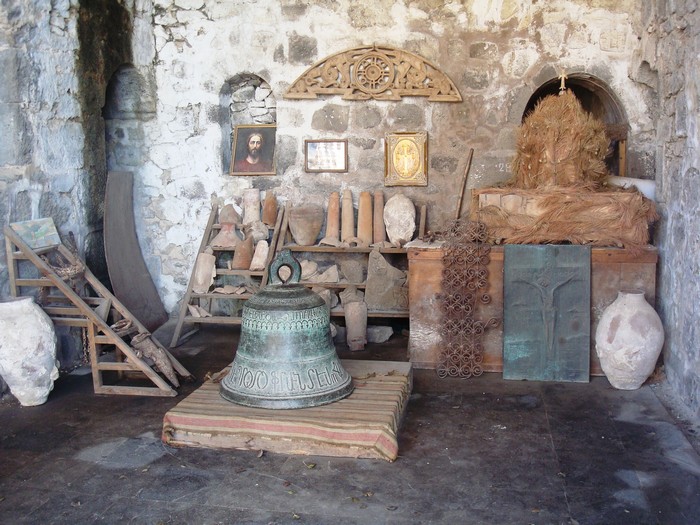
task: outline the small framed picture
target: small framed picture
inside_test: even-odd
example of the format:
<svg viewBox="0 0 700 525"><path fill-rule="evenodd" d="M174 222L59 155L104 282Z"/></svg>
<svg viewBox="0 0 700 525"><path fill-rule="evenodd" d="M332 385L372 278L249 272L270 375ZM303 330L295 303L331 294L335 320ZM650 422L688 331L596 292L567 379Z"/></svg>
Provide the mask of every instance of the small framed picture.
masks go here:
<svg viewBox="0 0 700 525"><path fill-rule="evenodd" d="M305 172L348 172L348 140L304 140Z"/></svg>
<svg viewBox="0 0 700 525"><path fill-rule="evenodd" d="M427 186L427 132L400 132L386 134L385 151L385 186Z"/></svg>
<svg viewBox="0 0 700 525"><path fill-rule="evenodd" d="M276 175L274 161L276 130L276 124L259 124L257 125L239 125L235 126L232 148L230 175L239 175L243 176L254 175Z"/></svg>

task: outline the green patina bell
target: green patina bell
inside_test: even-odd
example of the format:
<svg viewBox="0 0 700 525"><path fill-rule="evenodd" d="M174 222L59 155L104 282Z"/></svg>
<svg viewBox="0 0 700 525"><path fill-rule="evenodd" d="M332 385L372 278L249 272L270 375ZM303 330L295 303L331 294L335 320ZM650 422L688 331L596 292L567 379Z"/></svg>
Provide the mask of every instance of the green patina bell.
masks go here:
<svg viewBox="0 0 700 525"><path fill-rule="evenodd" d="M270 284L247 301L243 308L240 341L229 373L221 383L220 390L221 396L229 401L246 406L276 409L286 409L312 407L332 403L349 395L354 387L350 376L340 363L331 338L329 312L324 300L299 282L302 268L289 250L284 250L272 263L270 269ZM282 283L278 271L284 266L290 267L292 272L288 280Z"/></svg>

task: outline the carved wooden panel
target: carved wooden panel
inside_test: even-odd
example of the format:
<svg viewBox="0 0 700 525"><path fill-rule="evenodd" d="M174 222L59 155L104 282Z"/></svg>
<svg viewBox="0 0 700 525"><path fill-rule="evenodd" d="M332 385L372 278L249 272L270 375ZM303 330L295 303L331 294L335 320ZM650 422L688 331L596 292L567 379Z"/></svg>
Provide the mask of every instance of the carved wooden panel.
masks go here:
<svg viewBox="0 0 700 525"><path fill-rule="evenodd" d="M506 245L504 268L504 325L503 378L508 379L521 379L547 381L566 381L589 382L590 343L591 251L590 246L548 245Z"/></svg>
<svg viewBox="0 0 700 525"><path fill-rule="evenodd" d="M430 101L453 102L460 102L462 98L452 81L434 65L422 57L403 50L382 46L365 46L344 51L328 57L315 64L294 81L283 97L290 99L314 99L321 95L341 95L344 100L399 100L405 96L426 96Z"/></svg>

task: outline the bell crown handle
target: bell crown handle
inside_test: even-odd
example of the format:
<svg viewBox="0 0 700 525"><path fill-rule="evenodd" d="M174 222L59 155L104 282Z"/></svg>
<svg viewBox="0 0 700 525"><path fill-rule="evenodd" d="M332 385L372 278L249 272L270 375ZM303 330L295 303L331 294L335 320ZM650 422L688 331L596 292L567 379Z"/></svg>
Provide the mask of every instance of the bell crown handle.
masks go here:
<svg viewBox="0 0 700 525"><path fill-rule="evenodd" d="M269 273L271 284L294 284L299 283L301 276L301 265L293 255L289 249L283 249L271 264ZM284 281L279 275L279 270L284 266L291 268L291 275Z"/></svg>

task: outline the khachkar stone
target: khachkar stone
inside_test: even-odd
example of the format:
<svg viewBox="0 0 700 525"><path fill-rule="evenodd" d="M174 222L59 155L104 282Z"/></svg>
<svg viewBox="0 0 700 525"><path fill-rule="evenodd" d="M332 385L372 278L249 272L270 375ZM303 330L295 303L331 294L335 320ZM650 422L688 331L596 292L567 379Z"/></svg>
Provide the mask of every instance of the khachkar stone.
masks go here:
<svg viewBox="0 0 700 525"><path fill-rule="evenodd" d="M321 245L328 245L337 247L340 243L339 230L340 232L340 194L337 192L332 192L329 198L327 211L325 237L318 243Z"/></svg>
<svg viewBox="0 0 700 525"><path fill-rule="evenodd" d="M406 285L406 272L394 267L388 263L379 251L374 249L369 256L367 281L365 292L365 301L370 311L391 311L408 309L408 289Z"/></svg>
<svg viewBox="0 0 700 525"><path fill-rule="evenodd" d="M347 188L343 193L342 202L342 211L341 234L341 239L344 243L355 237L354 214L354 210L352 200L352 192Z"/></svg>
<svg viewBox="0 0 700 525"><path fill-rule="evenodd" d="M386 239L386 235L383 217L384 207L384 196L382 190L377 190L374 194L373 224L373 243L383 243Z"/></svg>
<svg viewBox="0 0 700 525"><path fill-rule="evenodd" d="M260 220L260 190L256 189L246 189L243 193L243 225Z"/></svg>
<svg viewBox="0 0 700 525"><path fill-rule="evenodd" d="M372 213L372 197L370 192L364 191L360 193L358 208L358 219L357 236L364 244L368 245L373 242Z"/></svg>
<svg viewBox="0 0 700 525"><path fill-rule="evenodd" d="M415 229L416 211L413 202L403 194L399 193L391 197L385 204L383 216L387 234L391 243L399 247L412 240Z"/></svg>

